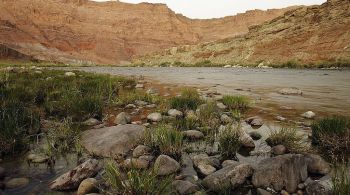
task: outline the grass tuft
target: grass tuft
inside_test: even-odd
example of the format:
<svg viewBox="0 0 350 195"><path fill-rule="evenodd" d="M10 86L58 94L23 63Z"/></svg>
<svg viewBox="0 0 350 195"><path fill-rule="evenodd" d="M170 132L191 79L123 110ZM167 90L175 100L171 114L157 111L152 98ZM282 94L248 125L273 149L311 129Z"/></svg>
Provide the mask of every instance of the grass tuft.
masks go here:
<svg viewBox="0 0 350 195"><path fill-rule="evenodd" d="M247 110L249 110L248 109L250 105L250 100L245 96L239 96L225 95L222 100L223 104L227 106L230 110L239 110L243 112Z"/></svg>
<svg viewBox="0 0 350 195"><path fill-rule="evenodd" d="M288 127L284 127L278 130L271 130L269 137L266 141L270 146L283 145L289 150L287 151L298 153L307 151L308 149L306 145L302 144L302 135L298 135L297 130L294 128Z"/></svg>
<svg viewBox="0 0 350 195"><path fill-rule="evenodd" d="M350 170L349 166L348 166L344 164L340 165L337 165L334 170L334 172L332 176L333 187L333 191L334 195L345 195L350 194Z"/></svg>
<svg viewBox="0 0 350 195"><path fill-rule="evenodd" d="M236 154L239 149L241 145L240 139L239 132L238 128L240 128L239 126L235 128L232 127L232 125L228 124L225 129L220 133L219 138L219 148L221 155L224 159L234 159L236 158Z"/></svg>
<svg viewBox="0 0 350 195"><path fill-rule="evenodd" d="M169 104L171 108L176 109L183 111L190 110L194 110L202 103L202 99L201 101L200 96L196 90L192 88L184 88L181 92L181 96L179 97L174 97L169 100Z"/></svg>

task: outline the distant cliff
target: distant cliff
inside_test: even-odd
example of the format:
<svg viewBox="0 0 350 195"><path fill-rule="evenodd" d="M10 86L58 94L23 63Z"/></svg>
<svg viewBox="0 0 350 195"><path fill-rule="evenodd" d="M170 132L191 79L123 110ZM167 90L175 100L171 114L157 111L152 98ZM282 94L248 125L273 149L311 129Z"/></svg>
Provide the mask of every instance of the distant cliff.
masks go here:
<svg viewBox="0 0 350 195"><path fill-rule="evenodd" d="M288 10L294 9L294 7L283 9L276 9L265 11L256 10L234 16L217 19L205 20L193 20L175 13L165 5L144 3L138 4L131 4L119 2L96 2L83 0L0 0L0 44L8 48L36 59L68 63L126 64L135 56L147 54L180 45L192 45L248 33L249 26L263 23L279 16Z"/></svg>

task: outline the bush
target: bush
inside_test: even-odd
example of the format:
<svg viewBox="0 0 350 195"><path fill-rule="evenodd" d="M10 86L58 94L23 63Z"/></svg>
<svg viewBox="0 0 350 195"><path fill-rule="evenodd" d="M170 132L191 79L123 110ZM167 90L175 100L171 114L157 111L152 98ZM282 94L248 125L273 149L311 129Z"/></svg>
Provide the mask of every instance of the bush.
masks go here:
<svg viewBox="0 0 350 195"><path fill-rule="evenodd" d="M332 176L333 187L333 191L334 195L345 195L350 194L350 169L348 165L344 164L343 164L335 167L334 172Z"/></svg>
<svg viewBox="0 0 350 195"><path fill-rule="evenodd" d="M195 110L202 102L198 93L195 89L190 88L186 88L181 91L181 96L179 97L174 97L169 100L170 107L174 109L177 109L182 111L191 110Z"/></svg>
<svg viewBox="0 0 350 195"><path fill-rule="evenodd" d="M111 186L113 190L113 194L133 195L142 194L170 194L171 192L171 185L170 185L172 181L170 177L162 178L157 177L156 171L152 169L150 170L138 170L132 169L128 171L124 177L123 176L120 170L116 167L115 163L111 163L106 164L105 171L104 180Z"/></svg>
<svg viewBox="0 0 350 195"><path fill-rule="evenodd" d="M238 126L237 128L233 128L231 124L227 125L223 132L220 133L219 138L219 148L221 155L224 159L234 159L236 158L236 154L239 149L241 145L240 138L238 128L241 128Z"/></svg>
<svg viewBox="0 0 350 195"><path fill-rule="evenodd" d="M313 143L326 158L330 160L337 161L349 161L350 153L350 123L349 119L341 116L334 116L330 117L327 117L316 122L312 126L312 139Z"/></svg>
<svg viewBox="0 0 350 195"><path fill-rule="evenodd" d="M245 96L239 96L225 95L222 100L223 104L227 106L230 110L239 110L243 112L247 110L249 108L250 104L250 100Z"/></svg>
<svg viewBox="0 0 350 195"><path fill-rule="evenodd" d="M160 152L162 154L168 155L178 159L181 155L183 143L183 135L181 132L174 129L164 124L159 124L155 129L147 130L146 133L145 144L151 147L155 150Z"/></svg>
<svg viewBox="0 0 350 195"><path fill-rule="evenodd" d="M304 152L309 149L307 149L306 145L302 144L302 135L298 135L297 130L294 128L288 128L284 127L279 130L271 130L269 137L266 141L270 146L283 145L291 152L296 152L296 153L300 152Z"/></svg>

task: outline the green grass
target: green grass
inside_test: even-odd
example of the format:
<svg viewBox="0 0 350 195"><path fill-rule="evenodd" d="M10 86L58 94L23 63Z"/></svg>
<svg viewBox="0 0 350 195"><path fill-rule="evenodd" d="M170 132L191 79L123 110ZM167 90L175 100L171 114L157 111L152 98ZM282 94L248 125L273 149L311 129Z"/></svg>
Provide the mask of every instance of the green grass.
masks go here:
<svg viewBox="0 0 350 195"><path fill-rule="evenodd" d="M177 97L174 97L169 100L169 104L171 108L176 109L183 111L190 110L194 110L203 102L200 97L200 96L196 90L192 88L183 88L181 92L181 96Z"/></svg>
<svg viewBox="0 0 350 195"><path fill-rule="evenodd" d="M177 118L171 121L170 122L175 129L181 131L191 130L196 129L199 125L198 120L195 118Z"/></svg>
<svg viewBox="0 0 350 195"><path fill-rule="evenodd" d="M121 92L117 98L116 103L119 105L124 105L124 106L128 104L135 104L135 101L144 101L150 103L158 103L161 101L161 97L147 94L147 93L143 91L133 90L127 90L122 92Z"/></svg>
<svg viewBox="0 0 350 195"><path fill-rule="evenodd" d="M224 95L222 100L223 104L227 106L230 110L239 110L243 112L247 110L248 110L249 107L251 103L248 97L244 96L240 96Z"/></svg>
<svg viewBox="0 0 350 195"><path fill-rule="evenodd" d="M343 164L335 167L334 172L332 175L333 189L333 191L334 195L346 195L350 194L350 167L347 165Z"/></svg>
<svg viewBox="0 0 350 195"><path fill-rule="evenodd" d="M284 145L287 149L288 151L296 153L303 152L304 152L308 150L307 146L302 143L302 135L298 135L297 131L295 128L287 127L282 127L281 129L277 130L271 130L269 137L266 141L271 146Z"/></svg>
<svg viewBox="0 0 350 195"><path fill-rule="evenodd" d="M240 127L234 128L233 129L232 125L227 125L224 131L221 132L219 136L219 149L220 153L224 160L225 159L234 159L236 158L236 154L239 149L241 145L240 138L238 130Z"/></svg>
<svg viewBox="0 0 350 195"><path fill-rule="evenodd" d="M203 131L204 134L209 135L215 135L221 123L220 120L220 113L219 109L216 104L216 102L207 102L207 103L200 106L197 113L199 123L202 128L201 131Z"/></svg>
<svg viewBox="0 0 350 195"><path fill-rule="evenodd" d="M163 124L161 124L156 127L152 129L146 131L145 141L145 145L152 147L155 151L159 151L159 153L171 156L177 159L181 156L182 149L183 143L184 138L182 133L179 131L172 128L171 126Z"/></svg>
<svg viewBox="0 0 350 195"><path fill-rule="evenodd" d="M0 71L0 108L1 116L0 126L1 130L0 135L1 152L6 155L11 151L19 152L26 147L27 137L33 132L38 132L40 118L50 118L50 120L62 121L66 118L71 118L73 123L79 123L91 117L102 119L103 109L112 104L118 95L120 90L129 86L134 86L135 80L127 79L120 77L114 77L103 75L98 75L80 72L75 72L76 76L69 77L64 75L65 71L47 70L41 70L37 73L35 69L28 69L16 68L11 71Z"/></svg>
<svg viewBox="0 0 350 195"><path fill-rule="evenodd" d="M172 180L169 176L164 178L157 177L156 171L154 169L148 170L141 170L130 169L124 176L120 169L119 170L115 164L111 162L106 165L105 170L104 179L112 188L112 194L134 195L141 194L171 194L171 185Z"/></svg>
<svg viewBox="0 0 350 195"><path fill-rule="evenodd" d="M312 141L314 145L325 158L331 161L349 161L350 157L350 119L342 116L333 116L331 117L327 117L315 122L312 126Z"/></svg>

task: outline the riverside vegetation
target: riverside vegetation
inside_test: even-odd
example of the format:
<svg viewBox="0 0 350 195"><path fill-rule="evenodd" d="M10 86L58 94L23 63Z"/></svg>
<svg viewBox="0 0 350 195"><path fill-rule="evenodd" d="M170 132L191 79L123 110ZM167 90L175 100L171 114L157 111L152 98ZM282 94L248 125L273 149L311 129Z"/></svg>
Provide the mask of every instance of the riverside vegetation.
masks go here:
<svg viewBox="0 0 350 195"><path fill-rule="evenodd" d="M27 159L33 163L46 163L54 168L55 157L69 153L75 153L84 157L83 163L50 183L50 188L54 190L77 191L77 195L97 192L103 194L252 194L285 194L289 193L306 194L335 194L344 195L350 193L349 158L350 123L347 117L333 116L313 121L311 139L305 142L305 136L299 134L297 129L289 123L283 123L282 127L269 132L267 137L260 135L259 128L264 122L258 117L243 118L248 117L249 111L254 105L252 100L245 96L225 95L219 99L207 99L194 88L183 88L178 96L164 97L159 91L152 89L145 91L142 83L129 78L90 74L82 72L68 72L42 69L35 68L6 68L1 71L0 90L1 105L0 114L0 131L1 156L7 158L17 155L28 155ZM0 175L6 190L10 188L11 175L4 170ZM37 138L42 139L42 144L30 147ZM291 171L296 175L288 175ZM3 179L4 173L8 177Z"/></svg>

